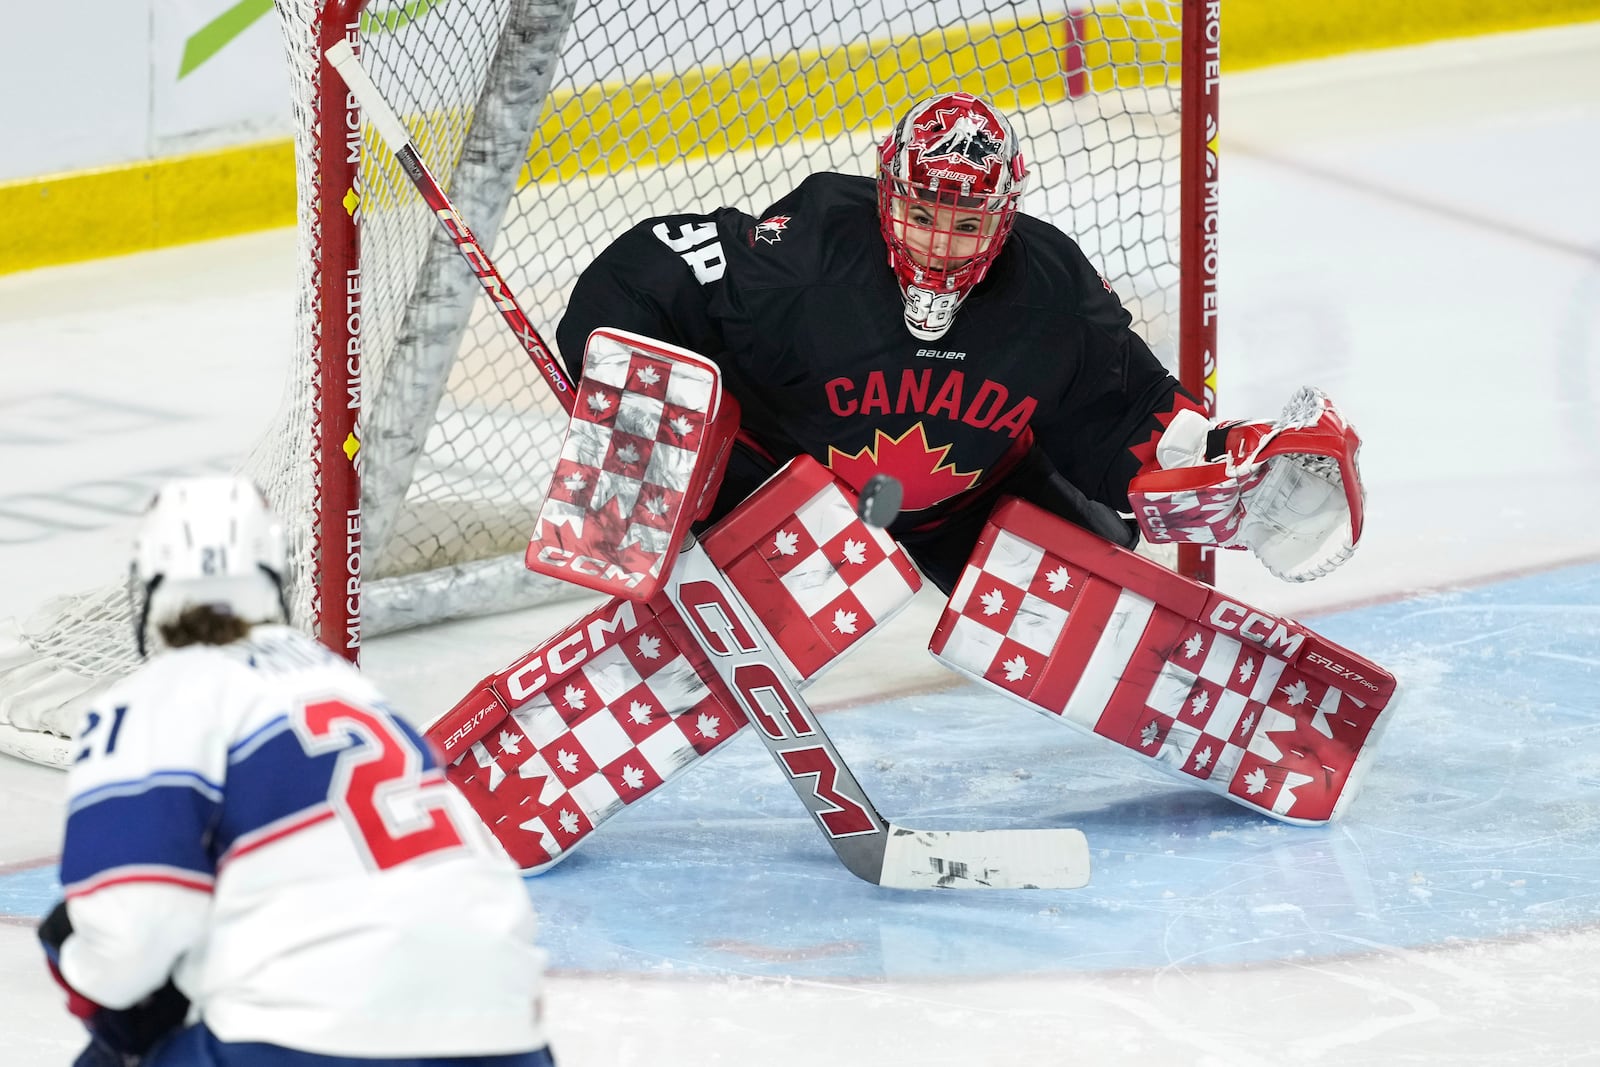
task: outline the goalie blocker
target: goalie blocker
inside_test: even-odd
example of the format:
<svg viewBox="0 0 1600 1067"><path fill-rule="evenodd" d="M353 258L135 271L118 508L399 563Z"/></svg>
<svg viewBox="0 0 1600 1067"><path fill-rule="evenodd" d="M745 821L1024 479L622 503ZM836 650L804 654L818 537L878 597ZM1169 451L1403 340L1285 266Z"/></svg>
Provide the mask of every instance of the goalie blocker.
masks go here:
<svg viewBox="0 0 1600 1067"><path fill-rule="evenodd" d="M740 418L738 403L723 392L717 366L688 350L620 330L601 327L587 338L583 374L558 462L524 559L528 569L598 591L646 602L661 586L693 522L705 515L713 502Z"/></svg>

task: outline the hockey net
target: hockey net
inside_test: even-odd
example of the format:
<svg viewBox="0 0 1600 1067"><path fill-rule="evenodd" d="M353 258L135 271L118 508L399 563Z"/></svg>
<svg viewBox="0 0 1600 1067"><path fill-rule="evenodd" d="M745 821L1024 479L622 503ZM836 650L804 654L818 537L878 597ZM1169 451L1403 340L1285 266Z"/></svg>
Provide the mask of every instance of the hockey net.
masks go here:
<svg viewBox="0 0 1600 1067"><path fill-rule="evenodd" d="M1039 0L670 0L650 6L599 0L276 0L291 71L300 199L298 346L287 409L245 465L292 527L291 600L295 621L352 656L362 639L395 629L522 606L566 593L520 565L565 425L561 409L374 133L365 129L321 53L342 35L354 35L364 64L548 341L578 271L614 236L647 215L735 205L757 213L814 169L872 174L875 146L904 104L931 92L960 88L986 95L1014 119L1032 172L1023 207L1072 233L1118 292L1153 349L1175 369L1185 348L1186 384L1209 395L1210 340L1202 333L1211 315L1215 208L1214 101L1201 128L1198 89L1214 86L1216 0L1070 7ZM124 589L69 595L45 605L0 643L0 750L58 763L85 699L136 664Z"/></svg>

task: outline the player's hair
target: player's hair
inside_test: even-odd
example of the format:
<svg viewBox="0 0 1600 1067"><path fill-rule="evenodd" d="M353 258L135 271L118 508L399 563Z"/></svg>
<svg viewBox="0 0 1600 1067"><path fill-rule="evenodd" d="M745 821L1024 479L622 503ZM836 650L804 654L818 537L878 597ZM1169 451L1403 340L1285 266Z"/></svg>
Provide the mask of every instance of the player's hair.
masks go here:
<svg viewBox="0 0 1600 1067"><path fill-rule="evenodd" d="M158 628L164 644L169 648L178 648L193 645L226 645L247 637L254 624L231 613L211 605L197 605L185 609L175 619L160 624Z"/></svg>

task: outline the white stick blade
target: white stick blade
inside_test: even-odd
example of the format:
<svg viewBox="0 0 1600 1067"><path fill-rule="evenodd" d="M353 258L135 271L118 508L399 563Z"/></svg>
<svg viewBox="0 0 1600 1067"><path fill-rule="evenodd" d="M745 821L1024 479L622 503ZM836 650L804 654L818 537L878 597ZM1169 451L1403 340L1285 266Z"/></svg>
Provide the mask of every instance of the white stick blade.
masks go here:
<svg viewBox="0 0 1600 1067"><path fill-rule="evenodd" d="M1086 836L1076 829L991 830L987 831L916 831L891 824L879 884L889 888L1064 889L1084 887L1089 881L1091 865Z"/></svg>

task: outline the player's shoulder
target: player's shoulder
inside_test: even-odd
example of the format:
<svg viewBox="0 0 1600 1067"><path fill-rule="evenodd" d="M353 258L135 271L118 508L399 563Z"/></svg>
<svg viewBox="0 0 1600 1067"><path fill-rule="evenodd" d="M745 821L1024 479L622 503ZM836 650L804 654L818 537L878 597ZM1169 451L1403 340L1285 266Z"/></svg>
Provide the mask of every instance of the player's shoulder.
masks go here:
<svg viewBox="0 0 1600 1067"><path fill-rule="evenodd" d="M237 707L248 706L257 695L268 695L287 686L294 688L310 675L343 684L367 685L353 666L311 638L290 627L279 625L256 625L245 638L223 645L198 644L160 651L131 674L109 688L100 702L110 704L157 698L156 703L171 705L195 701Z"/></svg>
<svg viewBox="0 0 1600 1067"><path fill-rule="evenodd" d="M1075 277L1085 270L1093 271L1083 250L1071 236L1053 223L1029 214L1019 212L1014 222L1012 238L1027 254L1029 273L1041 277L1059 276L1066 273Z"/></svg>
<svg viewBox="0 0 1600 1067"><path fill-rule="evenodd" d="M231 653L236 643L224 646L200 644L159 651L108 690L107 700L150 692L157 693L178 691L209 683L234 684L246 676L246 672Z"/></svg>
<svg viewBox="0 0 1600 1067"><path fill-rule="evenodd" d="M90 749L98 745L106 758L75 764L72 789L77 792L94 787L108 778L128 777L158 766L174 766L188 762L208 763L213 738L231 737L254 705L258 689L245 669L229 656L226 646L195 645L159 651L96 696L84 709L75 728L75 738Z"/></svg>
<svg viewBox="0 0 1600 1067"><path fill-rule="evenodd" d="M803 179L792 191L773 203L762 212L749 239L753 245L765 245L774 250L784 247L790 249L826 246L831 238L855 242L862 236L878 233L876 183L872 178L833 172L816 172Z"/></svg>
<svg viewBox="0 0 1600 1067"><path fill-rule="evenodd" d="M881 269L883 253L876 211L876 184L872 178L820 171L803 179L793 190L744 223L732 237L731 255L739 260L739 273L747 283L805 285L809 284L852 285L856 270Z"/></svg>
<svg viewBox="0 0 1600 1067"><path fill-rule="evenodd" d="M1106 300L1116 301L1116 296L1102 274L1072 237L1051 222L1023 213L1018 213L1008 245L1011 262L1007 272L1012 299L1019 304L1075 314L1099 314L1106 311Z"/></svg>

